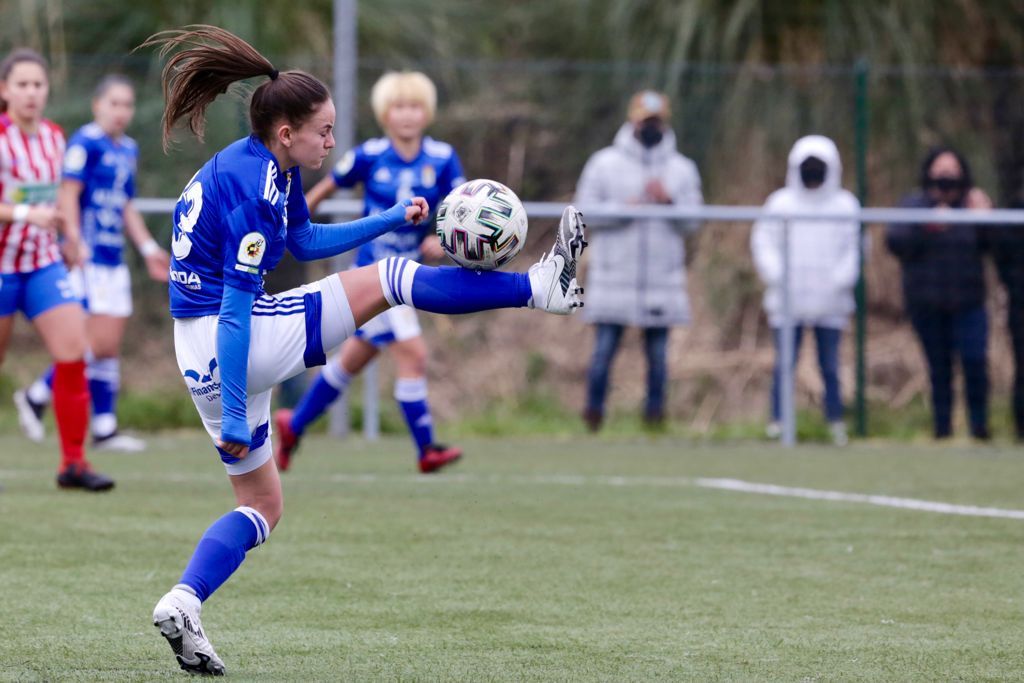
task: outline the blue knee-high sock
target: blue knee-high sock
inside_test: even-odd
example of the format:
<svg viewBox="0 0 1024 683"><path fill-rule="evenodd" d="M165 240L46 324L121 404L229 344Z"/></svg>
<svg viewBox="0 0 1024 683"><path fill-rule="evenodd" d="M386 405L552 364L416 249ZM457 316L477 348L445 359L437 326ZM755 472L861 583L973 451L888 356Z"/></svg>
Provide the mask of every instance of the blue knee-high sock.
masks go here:
<svg viewBox="0 0 1024 683"><path fill-rule="evenodd" d="M392 306L406 304L420 310L445 314L461 314L501 308L525 307L529 305L532 295L528 274L491 271L474 271L457 267L425 267L401 257L392 257L378 262L378 270L385 297Z"/></svg>
<svg viewBox="0 0 1024 683"><path fill-rule="evenodd" d="M347 388L351 380L351 376L344 370L336 360L332 359L323 369L300 400L293 413L291 424L291 429L297 436L301 436L308 425L315 421Z"/></svg>
<svg viewBox="0 0 1024 683"><path fill-rule="evenodd" d="M179 582L191 588L200 601L204 601L211 595L234 573L244 560L247 551L265 542L270 532L270 528L263 516L253 508L242 506L224 515L208 528L200 540Z"/></svg>
<svg viewBox="0 0 1024 683"><path fill-rule="evenodd" d="M116 413L116 403L120 381L120 373L119 360L115 358L90 359L87 368L87 373L92 409L92 430L94 435L98 437L107 436L117 430Z"/></svg>
<svg viewBox="0 0 1024 683"><path fill-rule="evenodd" d="M427 446L433 445L433 425L429 405L427 401L427 381L425 377L418 378L400 378L396 380L394 395L402 411L411 435L416 445L421 460Z"/></svg>

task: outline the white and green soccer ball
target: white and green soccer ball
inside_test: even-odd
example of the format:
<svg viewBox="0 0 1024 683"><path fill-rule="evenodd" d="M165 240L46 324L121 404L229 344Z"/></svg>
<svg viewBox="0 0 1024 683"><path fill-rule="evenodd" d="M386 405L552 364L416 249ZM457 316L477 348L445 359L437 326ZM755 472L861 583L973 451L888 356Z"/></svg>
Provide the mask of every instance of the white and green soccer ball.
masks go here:
<svg viewBox="0 0 1024 683"><path fill-rule="evenodd" d="M486 179L474 179L466 182L452 190L437 209L436 230L445 251L460 266L476 270L493 270L511 261L522 249L527 238L528 222L524 207L514 192L502 183Z"/></svg>

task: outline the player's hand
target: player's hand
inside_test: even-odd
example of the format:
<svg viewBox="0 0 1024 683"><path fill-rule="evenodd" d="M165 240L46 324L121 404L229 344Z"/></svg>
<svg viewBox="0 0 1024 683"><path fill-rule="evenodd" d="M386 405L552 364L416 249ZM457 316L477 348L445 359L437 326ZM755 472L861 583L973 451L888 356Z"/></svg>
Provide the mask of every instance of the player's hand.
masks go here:
<svg viewBox="0 0 1024 683"><path fill-rule="evenodd" d="M166 283L168 280L170 264L170 257L168 253L162 249L149 255L144 258L148 274L152 280Z"/></svg>
<svg viewBox="0 0 1024 683"><path fill-rule="evenodd" d="M442 260L446 256L438 235L429 235L424 239L420 245L421 252L425 260L434 262Z"/></svg>
<svg viewBox="0 0 1024 683"><path fill-rule="evenodd" d="M63 259L68 268L71 269L83 266L89 258L90 254L88 248L82 241L80 237L65 237L60 246Z"/></svg>
<svg viewBox="0 0 1024 683"><path fill-rule="evenodd" d="M429 217L429 206L426 200L422 197L413 197L410 205L406 207L406 211L405 215L406 221L414 224L418 224Z"/></svg>
<svg viewBox="0 0 1024 683"><path fill-rule="evenodd" d="M31 206L25 221L29 223L50 230L56 231L60 227L61 219L59 214L55 207L45 206Z"/></svg>
<svg viewBox="0 0 1024 683"><path fill-rule="evenodd" d="M234 457L239 459L243 459L249 454L249 448L247 445L233 442L228 442L218 439L217 442L217 446Z"/></svg>

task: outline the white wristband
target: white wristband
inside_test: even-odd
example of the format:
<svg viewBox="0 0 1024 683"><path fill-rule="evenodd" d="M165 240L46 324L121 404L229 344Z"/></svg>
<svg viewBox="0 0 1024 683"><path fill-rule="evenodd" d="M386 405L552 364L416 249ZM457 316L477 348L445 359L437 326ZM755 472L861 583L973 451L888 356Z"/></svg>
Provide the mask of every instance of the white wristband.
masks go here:
<svg viewBox="0 0 1024 683"><path fill-rule="evenodd" d="M148 257L158 253L160 251L160 247L154 239L150 239L138 246L140 254L144 257Z"/></svg>
<svg viewBox="0 0 1024 683"><path fill-rule="evenodd" d="M12 218L13 222L26 222L31 207L27 204L18 204L13 207Z"/></svg>

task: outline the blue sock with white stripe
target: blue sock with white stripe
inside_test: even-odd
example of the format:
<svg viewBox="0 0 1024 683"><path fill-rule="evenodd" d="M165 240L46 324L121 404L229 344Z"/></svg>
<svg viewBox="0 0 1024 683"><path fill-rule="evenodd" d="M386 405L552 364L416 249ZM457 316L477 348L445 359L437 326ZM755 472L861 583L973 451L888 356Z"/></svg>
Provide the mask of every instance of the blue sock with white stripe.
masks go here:
<svg viewBox="0 0 1024 683"><path fill-rule="evenodd" d="M347 388L351 380L351 376L344 370L336 360L332 359L323 369L300 400L293 413L290 426L296 436L301 436L306 428L323 414L326 410Z"/></svg>
<svg viewBox="0 0 1024 683"><path fill-rule="evenodd" d="M378 262L378 272L385 297L391 306L405 304L422 311L446 314L462 314L501 308L527 307L532 296L528 273L510 273L494 271L475 271L458 267L435 267L423 266L402 257L391 257Z"/></svg>
<svg viewBox="0 0 1024 683"><path fill-rule="evenodd" d="M417 447L420 459L422 459L425 449L433 443L433 427L432 418L427 400L427 381L425 377L418 378L397 378L395 384L394 395L402 411L410 433Z"/></svg>
<svg viewBox="0 0 1024 683"><path fill-rule="evenodd" d="M247 551L265 542L271 530L263 516L253 508L241 506L223 516L208 528L200 540L179 582L191 588L200 601L204 601L211 595L234 573L244 560Z"/></svg>
<svg viewBox="0 0 1024 683"><path fill-rule="evenodd" d="M92 432L94 436L100 438L109 436L117 430L116 403L120 380L119 358L93 358L88 363L86 372L88 380L92 409Z"/></svg>

